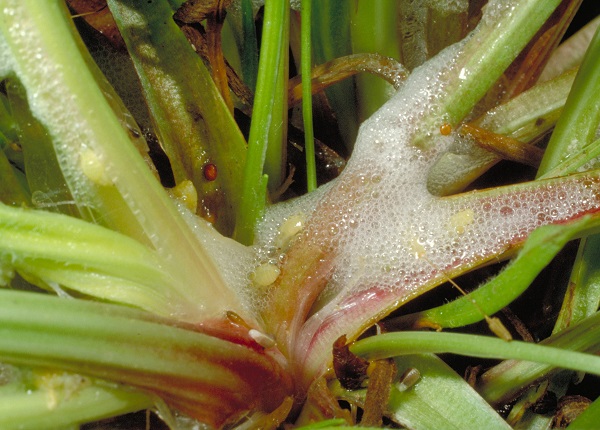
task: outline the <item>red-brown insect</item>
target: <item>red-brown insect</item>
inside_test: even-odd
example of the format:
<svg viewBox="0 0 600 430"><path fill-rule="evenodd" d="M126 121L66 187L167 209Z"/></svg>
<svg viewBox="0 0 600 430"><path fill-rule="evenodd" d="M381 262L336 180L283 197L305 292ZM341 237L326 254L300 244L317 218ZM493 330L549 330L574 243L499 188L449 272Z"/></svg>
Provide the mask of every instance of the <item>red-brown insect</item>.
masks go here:
<svg viewBox="0 0 600 430"><path fill-rule="evenodd" d="M207 163L204 167L203 170L203 174L206 180L208 181L212 181L216 180L217 176L217 169L216 165L211 163Z"/></svg>

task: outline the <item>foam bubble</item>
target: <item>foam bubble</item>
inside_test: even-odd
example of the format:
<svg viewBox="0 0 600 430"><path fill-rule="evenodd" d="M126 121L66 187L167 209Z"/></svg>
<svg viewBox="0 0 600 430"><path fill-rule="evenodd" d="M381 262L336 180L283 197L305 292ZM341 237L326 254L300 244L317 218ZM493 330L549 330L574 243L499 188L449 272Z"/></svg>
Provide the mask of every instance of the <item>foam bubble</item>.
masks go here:
<svg viewBox="0 0 600 430"><path fill-rule="evenodd" d="M464 13L468 11L469 4L468 0L429 0L427 3L429 7L435 10L439 13L444 15Z"/></svg>
<svg viewBox="0 0 600 430"><path fill-rule="evenodd" d="M426 188L428 171L453 142L456 136L441 136L439 128L445 121L444 114L438 110L439 101L445 94L445 75L461 73L455 59L463 45L459 44L444 51L433 60L414 70L397 94L361 126L352 156L341 176L313 195L271 210L261 226L257 262L266 262L280 251L275 242L281 220L301 211L307 219L303 232L310 245L322 249L333 261L325 296L346 297L374 286L406 296L417 291L442 273L451 273L458 267L472 267L485 258L503 253L513 242L524 239L534 228L574 217L599 205L600 199L594 181L575 183L538 183L528 189L508 192L489 192L481 197L435 197ZM504 9L497 1L493 6L495 13Z"/></svg>

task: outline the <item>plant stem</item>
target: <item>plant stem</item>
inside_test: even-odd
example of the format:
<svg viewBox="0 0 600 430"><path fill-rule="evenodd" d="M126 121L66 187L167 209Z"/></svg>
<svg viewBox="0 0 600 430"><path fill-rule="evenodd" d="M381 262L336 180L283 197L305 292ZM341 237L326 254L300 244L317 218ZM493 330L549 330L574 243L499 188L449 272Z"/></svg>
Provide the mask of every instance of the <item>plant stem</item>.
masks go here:
<svg viewBox="0 0 600 430"><path fill-rule="evenodd" d="M508 401L539 379L545 377L558 366L568 368L557 363L544 363L534 359L523 359L527 361L507 360L493 367L481 375L478 387L479 393L491 403L496 405ZM596 313L543 340L540 344L550 346L556 349L584 351L591 353L597 352L600 345L598 336L600 313ZM591 361L596 357L589 356Z"/></svg>
<svg viewBox="0 0 600 430"><path fill-rule="evenodd" d="M399 5L397 0L363 0L357 2L352 11L351 22L352 53L377 53L397 60L401 57L400 50L400 42L401 38L397 36L398 28L398 11ZM393 87L388 83L372 76L357 76L356 80L359 117L361 122L369 117L387 101L394 93Z"/></svg>
<svg viewBox="0 0 600 430"><path fill-rule="evenodd" d="M313 59L316 64L322 64L326 62L352 53L350 31L350 20L352 3L345 0L313 0L314 9L320 12L312 14L312 37ZM359 124L355 105L356 93L352 82L342 82L337 85L326 90L327 98L336 116L339 131L347 148L352 148L356 138Z"/></svg>
<svg viewBox="0 0 600 430"><path fill-rule="evenodd" d="M485 358L525 360L600 375L600 357L593 355L547 346L519 341L512 341L508 342L494 337L443 332L399 332L397 333L387 333L362 339L350 347L352 352L369 360L388 358L400 355L422 353L451 353Z"/></svg>
<svg viewBox="0 0 600 430"><path fill-rule="evenodd" d="M302 0L301 37L301 59L302 89L303 95L302 106L304 130L307 183L307 192L314 191L317 187L316 168L313 124L312 111L311 70L312 62L311 35L312 15L311 10L312 4L312 0Z"/></svg>
<svg viewBox="0 0 600 430"><path fill-rule="evenodd" d="M266 202L266 196L267 176L263 173L268 145L281 145L281 141L274 142L271 133L273 128L281 128L282 117L276 117L274 104L282 102L275 102L278 86L281 81L284 51L287 47L285 34L289 32L285 24L289 22L289 6L288 1L273 0L266 0L265 5L263 33L255 99L253 110L253 115L248 142L248 150L246 162L244 169L240 207L237 218L234 238L240 242L247 245L252 244L254 237L254 230L258 221L262 217ZM277 166L281 168L281 158Z"/></svg>
<svg viewBox="0 0 600 430"><path fill-rule="evenodd" d="M242 72L244 80L252 92L254 92L256 88L256 83L258 71L258 47L256 35L256 29L254 20L252 4L251 0L242 0L241 3L242 25L243 41L243 47L240 53L242 57Z"/></svg>
<svg viewBox="0 0 600 430"><path fill-rule="evenodd" d="M161 263L155 252L129 237L100 226L64 215L9 206L0 203L0 262L0 279L8 279L14 270L34 284L46 289L50 285L59 285L86 295L134 306L168 317L177 313L179 304L186 298L173 296L176 289L170 276L161 267Z"/></svg>

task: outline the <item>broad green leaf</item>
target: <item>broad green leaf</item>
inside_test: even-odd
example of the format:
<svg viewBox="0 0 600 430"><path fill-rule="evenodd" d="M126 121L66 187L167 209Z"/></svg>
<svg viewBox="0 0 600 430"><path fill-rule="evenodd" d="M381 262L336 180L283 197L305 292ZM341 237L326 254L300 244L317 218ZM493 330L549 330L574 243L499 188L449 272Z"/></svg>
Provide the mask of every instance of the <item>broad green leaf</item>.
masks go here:
<svg viewBox="0 0 600 430"><path fill-rule="evenodd" d="M430 354L419 354L399 357L394 358L398 372L396 379L393 384L386 415L394 421L410 429L420 430L481 428L490 429L509 429L506 423L486 401L453 370L439 358ZM341 398L360 405L364 405L366 390L345 390L339 386L339 382L334 382L332 391ZM401 376L408 369L416 369L420 376L414 385L407 387L402 386Z"/></svg>
<svg viewBox="0 0 600 430"><path fill-rule="evenodd" d="M199 213L214 219L220 231L229 236L233 232L236 215L240 209L241 174L246 155L245 140L222 99L208 71L199 57L172 18L173 9L167 0L158 0L151 2L141 2L133 0L110 0L109 5L127 45L143 89L159 140L170 160L176 183L191 179L198 193ZM207 179L203 171L207 164L215 164L218 173L215 180Z"/></svg>

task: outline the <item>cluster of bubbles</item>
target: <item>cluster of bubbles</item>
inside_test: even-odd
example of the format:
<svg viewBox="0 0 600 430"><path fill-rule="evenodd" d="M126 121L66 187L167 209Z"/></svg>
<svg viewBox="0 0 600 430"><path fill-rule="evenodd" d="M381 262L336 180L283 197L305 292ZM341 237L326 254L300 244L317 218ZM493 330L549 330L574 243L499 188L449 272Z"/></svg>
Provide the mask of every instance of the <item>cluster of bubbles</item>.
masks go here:
<svg viewBox="0 0 600 430"><path fill-rule="evenodd" d="M439 124L430 123L429 129L418 127L432 117L442 116L435 110L444 88L442 73L452 54L449 50L439 61L430 63L414 72L401 89L388 103L362 125L352 157L342 175L335 181L304 197L283 205L277 205L268 212L258 234L257 268L264 264L280 265L285 259L285 250L276 245L285 221L301 214L306 221L302 230L295 238L304 237L304 242L315 245L337 260L331 275L330 288L348 289L365 287L364 279L388 285L396 284L398 280L413 279L416 271L406 265L406 260L415 261L414 241L425 236L421 230L426 226L418 221L432 198L425 186L427 168L450 141L450 137L439 135ZM432 213L430 218L437 218L438 214Z"/></svg>
<svg viewBox="0 0 600 430"><path fill-rule="evenodd" d="M445 123L443 113L436 110L445 94L444 78L459 46L447 50L435 60L415 70L401 89L391 100L361 126L353 155L342 175L326 187L307 197L273 209L268 214L259 231L257 264L271 264L279 267L285 259L285 249L276 246L283 220L302 214L306 220L298 237L304 237L301 246L316 245L334 260L325 294L342 298L374 286L397 291L397 295L412 294L435 278L445 277L459 267L471 267L507 250L516 242L522 241L537 227L570 219L599 207L600 199L597 180L587 179L526 184L503 190L491 190L443 198L430 194L426 186L428 170L455 139L454 133L440 133L440 125Z"/></svg>
<svg viewBox="0 0 600 430"><path fill-rule="evenodd" d="M443 14L455 14L464 13L468 11L469 4L469 0L429 0L426 2L429 8L435 9L438 13Z"/></svg>
<svg viewBox="0 0 600 430"><path fill-rule="evenodd" d="M40 40L39 43L31 43L37 38L38 33L32 22L24 17L20 19L18 14L23 13L23 8L3 8L2 13L10 18L10 26L5 33L10 35L10 41L0 36L0 58L5 67L11 70L0 70L5 75L13 74L19 78L21 86L14 86L15 90L22 91L22 96L26 98L33 116L47 127L48 134L57 141L60 135L62 140L56 147L56 154L64 175L71 187L71 193L75 196L79 195L82 204L92 206L93 202L87 200L85 191L86 185L91 180L110 181L99 174L102 167L102 155L94 152L85 142L89 140L88 127L84 119L77 120L81 116L72 110L76 102L76 96L65 93L62 70L63 66L55 63L44 54L45 44L51 44L51 41ZM78 150L73 150L73 146L62 144L67 142L79 142ZM87 170L91 177L86 176L85 166ZM32 89L26 93L23 88ZM78 155L87 154L87 158Z"/></svg>

